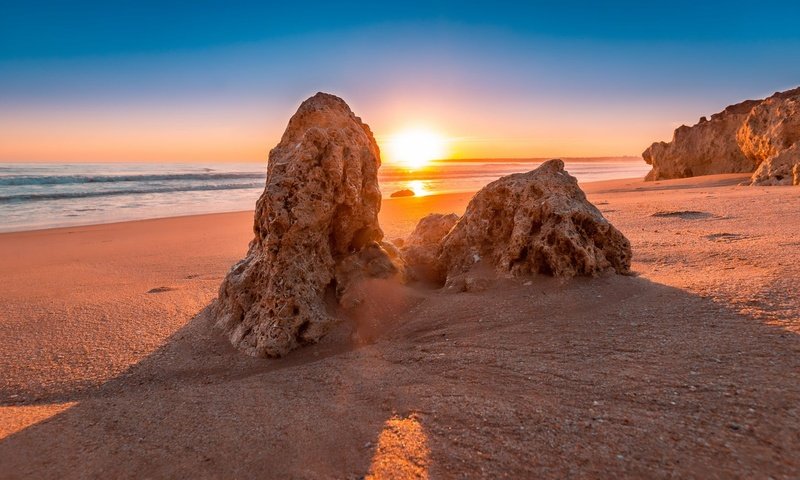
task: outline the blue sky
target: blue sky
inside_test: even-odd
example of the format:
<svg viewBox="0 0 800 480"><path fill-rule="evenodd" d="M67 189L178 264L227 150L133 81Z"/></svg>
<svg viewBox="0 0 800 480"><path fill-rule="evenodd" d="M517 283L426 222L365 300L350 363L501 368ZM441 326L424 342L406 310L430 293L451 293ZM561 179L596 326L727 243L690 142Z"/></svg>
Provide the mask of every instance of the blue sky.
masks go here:
<svg viewBox="0 0 800 480"><path fill-rule="evenodd" d="M300 100L319 90L340 94L382 136L406 125L420 122L461 140L465 155L527 156L639 154L652 140L668 139L677 124L689 123L742 99L759 97L800 84L800 6L786 2L616 2L612 5L587 2L472 3L439 1L422 4L379 2L284 2L273 5L255 2L30 2L4 3L0 17L0 160L130 160L140 154L143 160L262 160Z"/></svg>
<svg viewBox="0 0 800 480"><path fill-rule="evenodd" d="M34 1L5 2L0 20L0 56L3 60L171 51L189 48L202 48L274 39L317 32L335 32L378 24L425 22L448 22L482 26L494 26L519 33L552 38L634 41L643 40L712 41L764 41L797 40L800 8L796 2L746 1L592 2L581 1L561 2L471 2L467 1L393 2L216 2L110 1Z"/></svg>

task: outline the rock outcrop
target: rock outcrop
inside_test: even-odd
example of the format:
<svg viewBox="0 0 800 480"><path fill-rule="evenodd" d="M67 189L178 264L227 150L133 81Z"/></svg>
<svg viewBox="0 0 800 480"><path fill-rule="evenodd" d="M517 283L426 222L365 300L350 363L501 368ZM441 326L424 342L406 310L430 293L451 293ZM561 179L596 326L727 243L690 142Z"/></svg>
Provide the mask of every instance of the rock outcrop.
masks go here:
<svg viewBox="0 0 800 480"><path fill-rule="evenodd" d="M793 170L800 162L800 88L793 95L789 92L772 96L753 108L748 117L738 132L737 139L743 153L758 166L752 178L752 183L756 185L785 185L798 184L794 181Z"/></svg>
<svg viewBox="0 0 800 480"><path fill-rule="evenodd" d="M368 126L355 116L343 100L333 95L319 93L304 102L290 121L279 144L270 152L265 190L256 204L253 239L246 257L233 267L221 285L218 299L213 308L216 325L226 333L233 345L251 356L279 357L300 345L318 341L336 321L326 307L326 298L346 298L349 286L363 277L387 278L398 274L398 268L380 243L383 234L376 219L382 202L376 174L380 165L379 149Z"/></svg>
<svg viewBox="0 0 800 480"><path fill-rule="evenodd" d="M404 241L400 251L406 267L406 272L411 279L433 282L440 282L444 273L438 264L437 259L441 246L441 241L455 225L459 219L458 215L452 213L447 215L434 213L426 216L421 219L409 237Z"/></svg>
<svg viewBox="0 0 800 480"><path fill-rule="evenodd" d="M489 184L476 194L470 202L463 216L443 239L437 262L450 279L470 270L477 264L488 265L497 271L517 276L533 274L544 274L562 277L585 275L591 276L609 269L625 275L629 273L632 253L629 241L603 217L600 211L589 202L575 179L567 173L561 160L549 160L533 171L506 176Z"/></svg>
<svg viewBox="0 0 800 480"><path fill-rule="evenodd" d="M703 116L698 124L691 127L683 126L676 128L672 142L656 142L642 154L645 161L653 166L645 180L657 180L723 173L754 173L751 182L755 185L785 185L795 183L793 179L793 167L800 162L797 144L800 137L800 87L786 92L779 92L764 100L749 100L729 107L707 120Z"/></svg>
<svg viewBox="0 0 800 480"><path fill-rule="evenodd" d="M800 177L797 176L800 171L800 143L797 143L792 146L769 158L762 162L754 173L751 180L752 185L770 186L781 185L800 185Z"/></svg>
<svg viewBox="0 0 800 480"><path fill-rule="evenodd" d="M671 142L656 142L641 154L643 159L653 167L644 180L651 181L726 173L748 173L753 171L756 165L753 160L743 154L736 140L736 134L752 109L759 101L750 100L728 107L723 111L714 115L708 120L701 118L699 123L691 127L684 125L676 129Z"/></svg>
<svg viewBox="0 0 800 480"><path fill-rule="evenodd" d="M415 192L413 190L407 189L401 189L401 190L393 192L390 196L391 198L406 197L415 196Z"/></svg>

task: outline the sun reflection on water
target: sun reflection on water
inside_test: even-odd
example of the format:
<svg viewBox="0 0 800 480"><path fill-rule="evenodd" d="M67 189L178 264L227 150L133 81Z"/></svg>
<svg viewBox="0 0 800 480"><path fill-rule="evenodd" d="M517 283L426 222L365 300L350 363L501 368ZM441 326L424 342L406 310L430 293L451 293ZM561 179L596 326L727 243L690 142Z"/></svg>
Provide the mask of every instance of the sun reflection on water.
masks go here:
<svg viewBox="0 0 800 480"><path fill-rule="evenodd" d="M407 188L413 191L416 196L424 196L429 195L432 193L425 182L421 180L412 180L407 183Z"/></svg>

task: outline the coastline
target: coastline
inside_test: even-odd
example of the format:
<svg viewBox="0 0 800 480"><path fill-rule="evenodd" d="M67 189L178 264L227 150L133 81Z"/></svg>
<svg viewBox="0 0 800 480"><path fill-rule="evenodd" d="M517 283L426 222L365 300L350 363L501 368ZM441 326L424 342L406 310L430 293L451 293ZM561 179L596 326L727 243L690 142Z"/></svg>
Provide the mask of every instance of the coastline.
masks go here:
<svg viewBox="0 0 800 480"><path fill-rule="evenodd" d="M0 215L5 221L0 226L0 232L26 231L202 214L243 211L252 208L264 187L266 173L263 165L255 169L256 164L108 164L47 164L39 167L22 164L0 164ZM411 189L418 195L475 192L488 182L508 174L529 170L539 164L530 162L474 164L453 162L447 165L410 171L398 165L386 164L378 177L385 197L401 189ZM648 168L643 161L598 162L572 163L572 174L582 181L593 181L611 178L643 176Z"/></svg>
<svg viewBox="0 0 800 480"><path fill-rule="evenodd" d="M483 470L487 476L566 476L577 457L585 473L648 477L668 472L682 476L794 476L800 469L794 450L800 427L792 408L800 402L800 269L789 253L800 247L800 199L791 187L738 187L742 174L654 182L630 179L581 184L588 197L633 243L633 277L607 276L591 282L535 278L532 285L505 280L483 293L407 292L412 307L383 326L383 333L367 344L344 348L332 338L273 362L243 357L215 334L203 314L229 267L243 256L252 235L252 211L166 218L0 234L0 336L5 339L0 365L0 461L8 473L38 477L75 476L186 476L205 464L207 475L270 467L275 476L363 476L378 453L376 445L385 424L413 419L424 433L432 477ZM472 194L448 194L385 200L380 219L388 240L406 235L423 214L463 210ZM270 445L268 459L260 445Z"/></svg>
<svg viewBox="0 0 800 480"><path fill-rule="evenodd" d="M438 206L457 208L462 205L466 205L475 192L460 192L456 193L445 193L420 196L397 198L383 198L382 210L381 215L385 216L389 215L393 216L397 215L412 217L421 212L432 212L431 208ZM75 231L128 224L134 224L185 218L194 218L200 220L205 217L209 220L213 220L213 217L233 215L249 215L252 221L253 209L249 210L238 210L222 212L215 212L181 215L177 215L130 220L115 221L82 225L71 225L6 232L0 232L0 238L4 237L34 233L41 233L65 231ZM422 217L413 217L417 220ZM403 215L404 211L410 213ZM387 201L391 203L387 207Z"/></svg>
<svg viewBox="0 0 800 480"><path fill-rule="evenodd" d="M475 192L456 192L438 193L407 197L391 197L386 195L382 200L381 222L383 226L383 220L388 219L388 223L396 223L399 219L402 224L401 228L391 227L390 232L397 236L407 235L421 217L428 213L446 211L460 214ZM253 209L178 215L163 216L139 219L75 225L69 225L5 232L0 232L0 238L5 236L37 232L59 231L70 230L75 231L90 227L96 227L181 218L195 218L210 217L222 215L253 214ZM582 183L581 188L590 189L607 183L628 182L642 180L637 178L624 178L612 180L604 180ZM388 233L385 238L393 238Z"/></svg>

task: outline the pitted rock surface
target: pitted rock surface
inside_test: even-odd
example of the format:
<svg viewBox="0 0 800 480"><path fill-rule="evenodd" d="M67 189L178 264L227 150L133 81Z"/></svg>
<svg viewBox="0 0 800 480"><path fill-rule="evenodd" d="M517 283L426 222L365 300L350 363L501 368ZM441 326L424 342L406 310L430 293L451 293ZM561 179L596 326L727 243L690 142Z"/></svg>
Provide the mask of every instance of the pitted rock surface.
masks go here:
<svg viewBox="0 0 800 480"><path fill-rule="evenodd" d="M438 262L447 273L448 279L457 277L478 264L491 266L495 271L516 276L535 274L546 274L560 277L589 276L612 270L622 274L629 273L632 253L629 241L605 219L599 210L589 202L575 179L567 173L561 160L549 160L533 171L506 176L486 186L473 197L465 213L443 240Z"/></svg>
<svg viewBox="0 0 800 480"><path fill-rule="evenodd" d="M290 121L280 142L269 154L266 188L256 204L253 239L246 257L234 266L222 283L213 309L216 325L226 333L234 346L252 356L279 357L301 345L318 341L336 321L326 306L326 297L342 298L352 282L364 277L390 277L397 274L397 268L379 243L383 236L377 218L381 203L377 174L380 163L379 149L368 126L356 117L344 101L333 95L319 93L304 102Z"/></svg>
<svg viewBox="0 0 800 480"><path fill-rule="evenodd" d="M800 164L800 88L793 95L788 92L770 97L754 107L738 133L737 138L743 153L758 166L752 177L752 185L797 185L793 173L795 166Z"/></svg>
<svg viewBox="0 0 800 480"><path fill-rule="evenodd" d="M755 169L756 163L743 154L736 140L736 135L751 109L760 102L754 99L727 107L724 111L711 116L710 121L704 117L695 125L691 127L683 125L675 130L671 142L655 142L642 153L643 159L653 167L644 179L651 181L726 173L748 173Z"/></svg>

